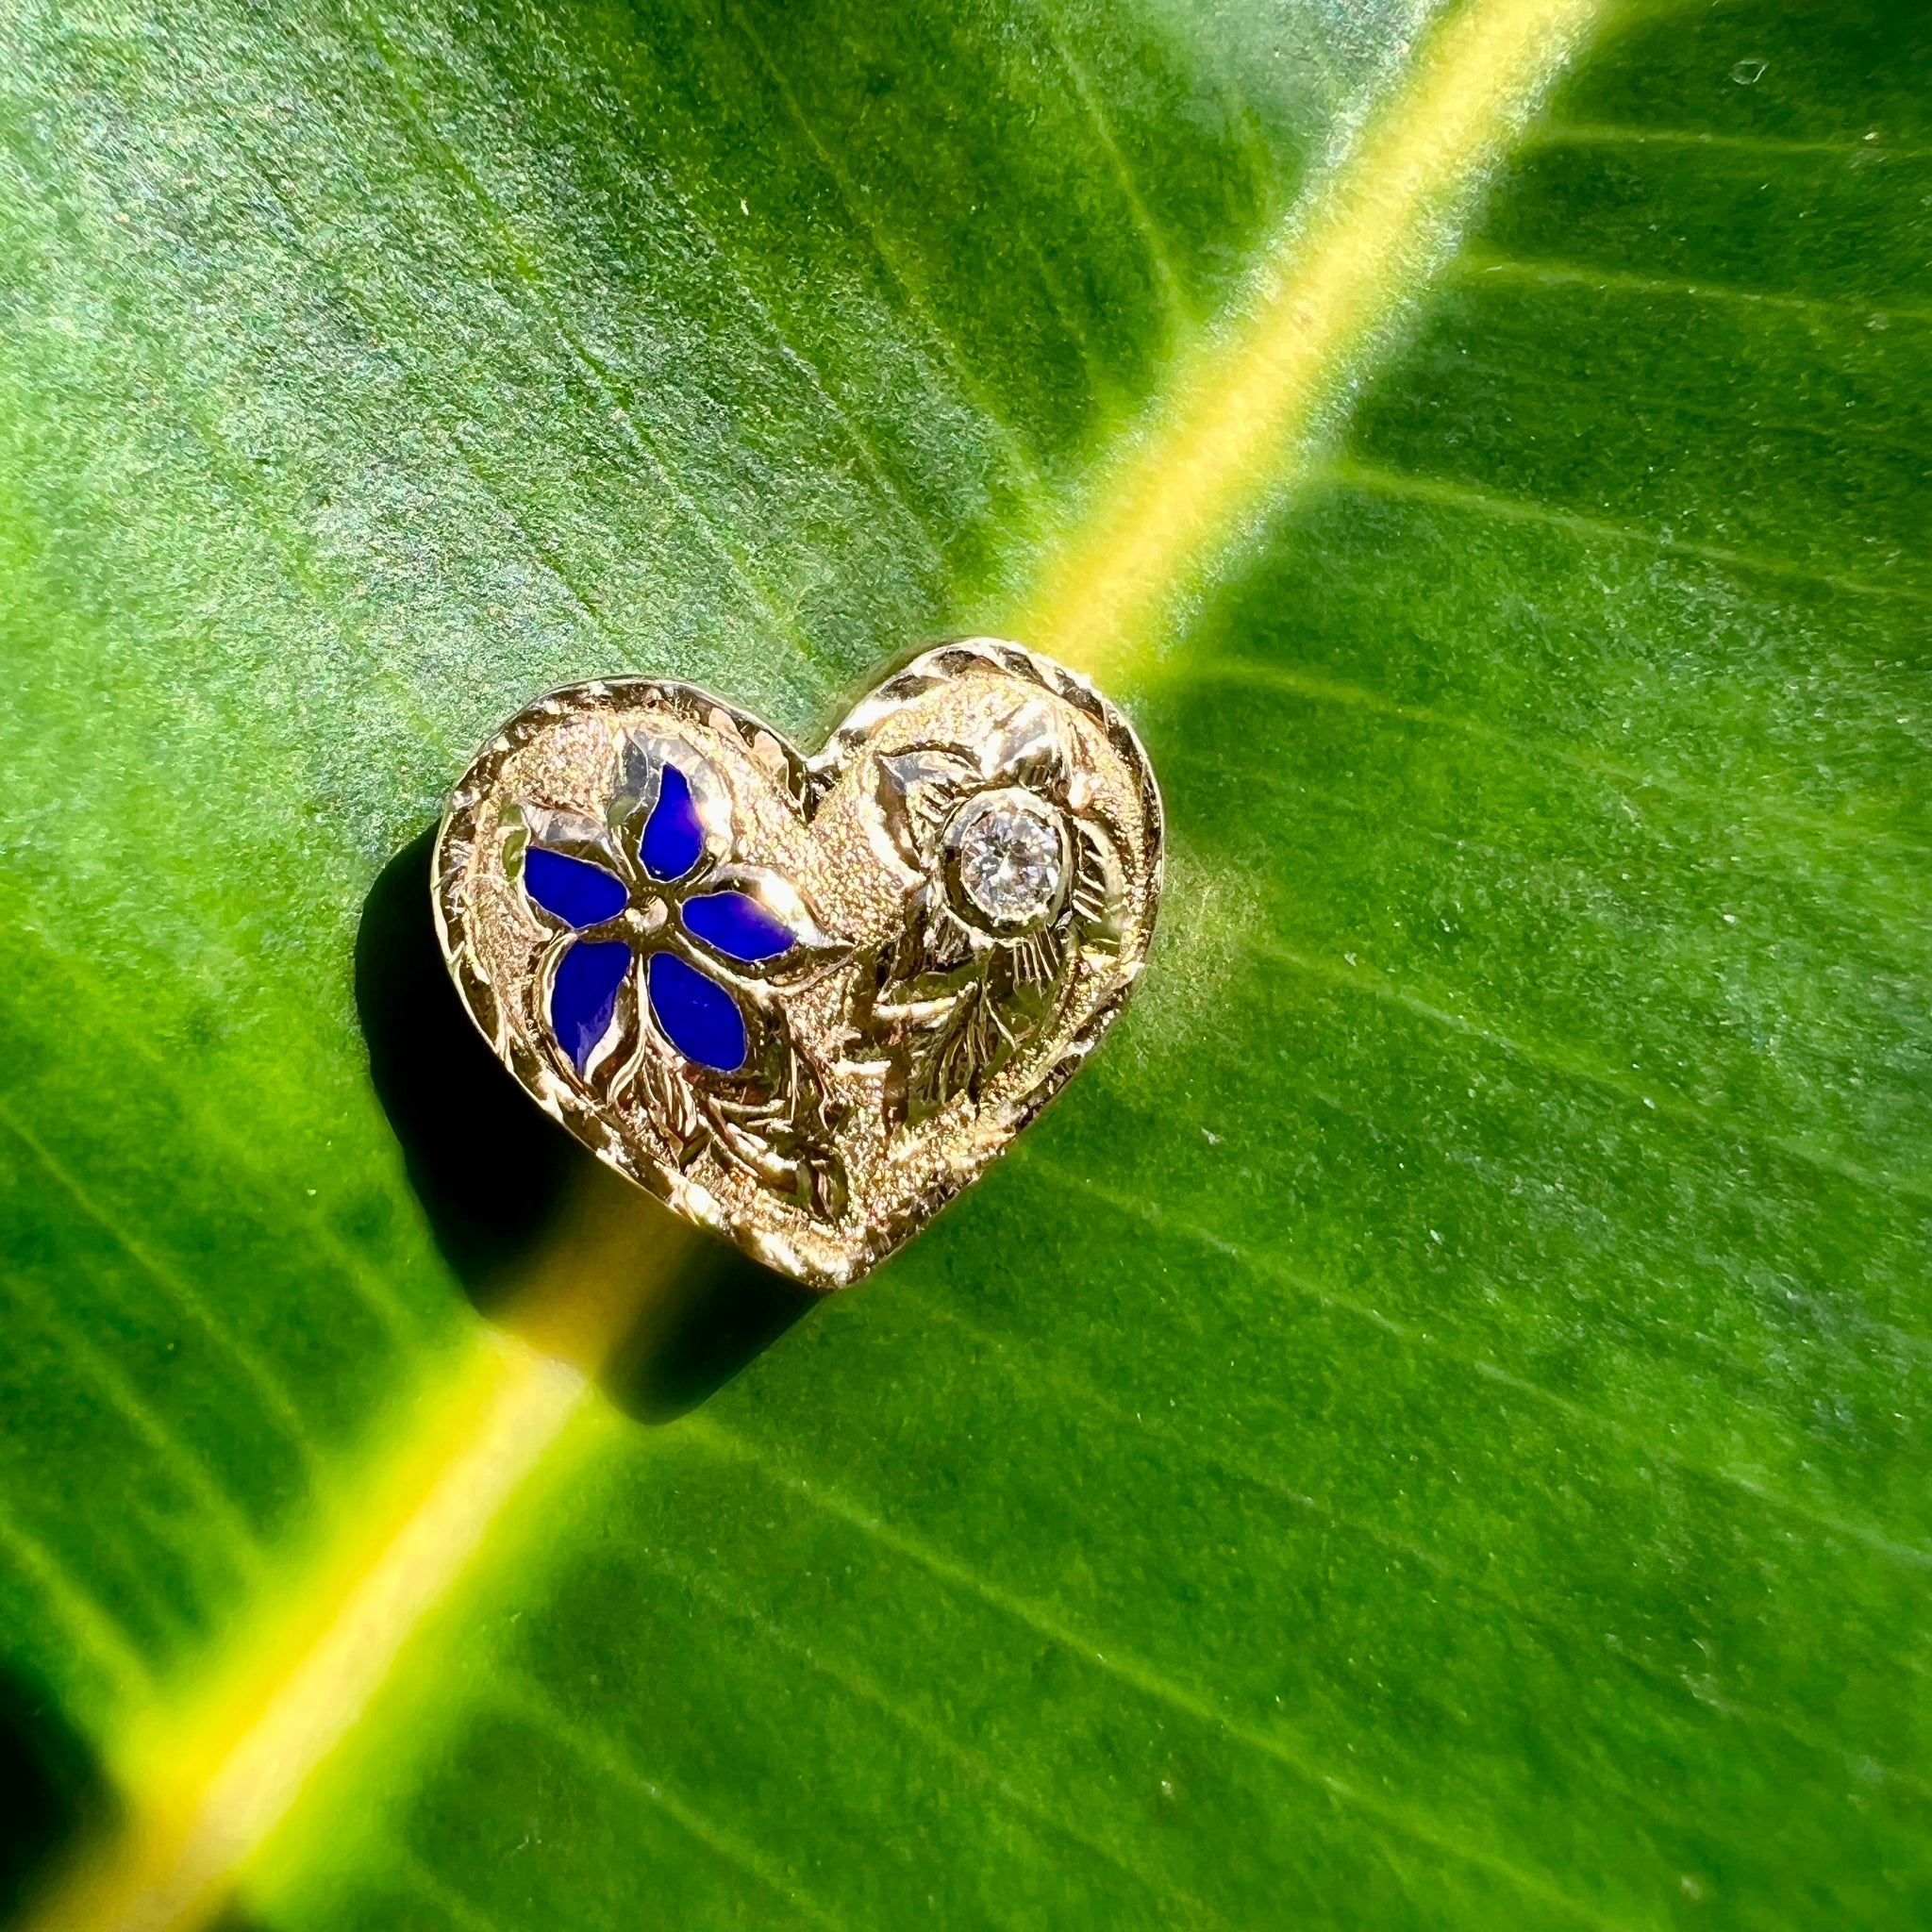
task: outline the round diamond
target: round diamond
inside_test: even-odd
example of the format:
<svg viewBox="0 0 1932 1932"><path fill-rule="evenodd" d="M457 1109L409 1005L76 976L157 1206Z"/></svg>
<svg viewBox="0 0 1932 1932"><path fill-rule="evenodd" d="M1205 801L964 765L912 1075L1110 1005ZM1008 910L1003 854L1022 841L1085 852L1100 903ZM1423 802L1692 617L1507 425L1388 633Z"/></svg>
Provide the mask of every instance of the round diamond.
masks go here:
<svg viewBox="0 0 1932 1932"><path fill-rule="evenodd" d="M1059 832L1041 806L1021 794L993 794L976 803L957 843L958 883L971 902L991 919L1008 925L1036 917L1052 906L1061 884L1063 862Z"/></svg>

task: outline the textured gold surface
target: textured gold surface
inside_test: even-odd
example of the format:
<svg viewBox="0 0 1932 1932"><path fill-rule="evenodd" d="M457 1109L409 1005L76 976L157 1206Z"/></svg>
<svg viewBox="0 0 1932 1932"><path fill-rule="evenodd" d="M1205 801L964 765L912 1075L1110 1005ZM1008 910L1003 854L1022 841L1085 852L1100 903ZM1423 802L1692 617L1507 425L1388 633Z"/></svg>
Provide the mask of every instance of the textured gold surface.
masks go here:
<svg viewBox="0 0 1932 1932"><path fill-rule="evenodd" d="M973 639L929 651L862 701L808 762L757 719L691 686L641 677L583 684L531 704L482 750L455 791L437 842L433 892L443 952L472 1018L530 1095L618 1171L763 1262L824 1291L859 1279L981 1173L1073 1074L1122 1007L1145 959L1161 882L1161 805L1144 753L1124 720L1078 675L1008 642ZM948 841L991 792L1019 792L1063 831L1068 863L1056 904L1013 930L988 920L961 894ZM652 1018L642 959L654 949L678 953L734 996L752 1041L743 1066L723 1074L684 1059ZM551 1032L548 991L559 959L582 937L626 940L634 955L609 1029L580 1069ZM621 916L575 935L525 891L522 863L533 842L588 858L625 876L631 902ZM659 885L636 862L637 839L668 762L691 781L710 840L692 883ZM680 924L680 897L723 889L744 891L803 939L769 962L732 961L700 943Z"/></svg>

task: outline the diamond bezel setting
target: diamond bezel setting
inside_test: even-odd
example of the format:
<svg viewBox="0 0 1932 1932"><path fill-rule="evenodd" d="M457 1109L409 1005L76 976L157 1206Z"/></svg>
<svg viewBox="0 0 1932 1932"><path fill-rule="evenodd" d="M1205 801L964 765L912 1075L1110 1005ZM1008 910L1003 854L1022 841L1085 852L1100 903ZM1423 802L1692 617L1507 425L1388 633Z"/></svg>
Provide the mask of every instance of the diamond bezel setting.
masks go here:
<svg viewBox="0 0 1932 1932"><path fill-rule="evenodd" d="M1058 909L1067 872L1066 836L1059 812L1026 791L1008 789L980 794L962 808L947 841L958 890L970 908L1002 931L1037 924Z"/></svg>

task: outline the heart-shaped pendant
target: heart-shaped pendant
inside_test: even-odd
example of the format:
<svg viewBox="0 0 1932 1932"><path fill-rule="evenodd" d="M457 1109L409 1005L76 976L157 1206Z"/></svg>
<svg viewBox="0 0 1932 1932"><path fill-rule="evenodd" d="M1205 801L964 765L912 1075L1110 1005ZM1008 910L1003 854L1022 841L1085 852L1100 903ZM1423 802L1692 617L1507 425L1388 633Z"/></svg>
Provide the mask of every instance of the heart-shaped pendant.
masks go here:
<svg viewBox="0 0 1932 1932"><path fill-rule="evenodd" d="M532 703L484 747L455 790L436 843L432 891L442 950L469 1013L530 1095L615 1169L761 1261L822 1291L859 1279L981 1173L1072 1075L1122 1008L1147 956L1162 875L1162 808L1150 765L1129 724L1081 677L1012 643L977 638L931 649L866 697L809 761L753 716L686 683L640 677L584 683Z"/></svg>

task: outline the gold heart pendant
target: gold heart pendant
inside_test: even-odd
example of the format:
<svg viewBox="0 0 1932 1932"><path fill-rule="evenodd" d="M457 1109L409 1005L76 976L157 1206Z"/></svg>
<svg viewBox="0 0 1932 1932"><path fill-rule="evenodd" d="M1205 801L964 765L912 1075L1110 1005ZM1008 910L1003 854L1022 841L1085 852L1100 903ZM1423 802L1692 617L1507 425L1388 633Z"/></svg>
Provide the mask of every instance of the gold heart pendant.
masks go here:
<svg viewBox="0 0 1932 1932"><path fill-rule="evenodd" d="M1122 1008L1146 959L1162 877L1162 808L1151 767L1130 725L1084 678L1012 643L975 638L929 650L866 696L810 760L753 716L689 684L638 676L582 684L540 699L508 722L474 760L454 792L436 841L432 889L441 949L470 1015L522 1087L601 1158L687 1217L808 1286L826 1291L858 1280L983 1172L1074 1074Z"/></svg>

